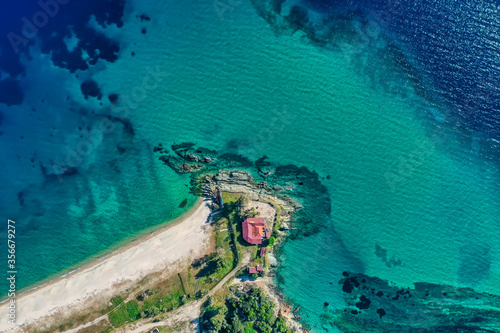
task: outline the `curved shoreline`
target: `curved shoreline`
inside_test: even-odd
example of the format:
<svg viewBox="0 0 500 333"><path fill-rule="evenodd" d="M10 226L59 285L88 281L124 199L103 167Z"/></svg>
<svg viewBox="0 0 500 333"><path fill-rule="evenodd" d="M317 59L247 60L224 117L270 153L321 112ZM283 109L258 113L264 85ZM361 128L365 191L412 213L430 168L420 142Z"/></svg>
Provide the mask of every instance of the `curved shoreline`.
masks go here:
<svg viewBox="0 0 500 333"><path fill-rule="evenodd" d="M65 307L77 305L102 292L108 292L117 284L130 281L158 271L157 266L163 263L172 264L188 256L187 249L195 252L205 245L203 243L187 244L184 248L183 244L189 241L182 238L184 232L199 233L200 226L204 225L210 215L210 210L207 206L207 200L203 198L198 198L193 206L181 216L144 231L141 235L132 237L121 242L112 248L80 264L75 268L71 268L69 272L58 273L56 277L23 291L15 297L17 313L17 319L16 326L7 323L7 315L0 322L0 331L15 330L21 325L28 324L51 315ZM154 254L161 252L156 250L153 243L165 240L169 240L163 248L175 249L175 253L170 255L163 249L165 257L159 258L142 271L130 266L123 265L124 255L133 255L137 256L148 251ZM43 301L45 297L55 292L67 292L66 287L71 290L71 294L78 294L64 302L59 300L56 305L41 308L30 304L37 302L25 302L30 306L37 309L41 315L33 315L33 313L23 314L22 309L23 305L22 301L39 296L39 301ZM83 289L75 288L74 281L80 279L84 275L88 275L97 286L90 292L85 293ZM102 270L105 266L117 261L122 270L128 269L128 276L123 277L123 272L119 274ZM0 305L0 312L7 314L7 306L9 299L5 298ZM104 276L108 279L99 285L98 275ZM190 222L187 228L180 228L180 225ZM149 257L145 257L143 261L147 261ZM182 245L183 249L177 246Z"/></svg>
<svg viewBox="0 0 500 333"><path fill-rule="evenodd" d="M16 300L39 289L57 282L62 279L67 278L78 271L90 268L96 265L105 259L122 252L136 244L146 240L156 235L157 233L165 231L189 218L203 202L203 198L197 197L193 206L188 209L185 213L171 220L166 221L145 230L137 234L128 237L107 249L95 254L80 262L56 273L32 285L28 286L16 291ZM0 307L11 299L11 298L5 296L0 298Z"/></svg>

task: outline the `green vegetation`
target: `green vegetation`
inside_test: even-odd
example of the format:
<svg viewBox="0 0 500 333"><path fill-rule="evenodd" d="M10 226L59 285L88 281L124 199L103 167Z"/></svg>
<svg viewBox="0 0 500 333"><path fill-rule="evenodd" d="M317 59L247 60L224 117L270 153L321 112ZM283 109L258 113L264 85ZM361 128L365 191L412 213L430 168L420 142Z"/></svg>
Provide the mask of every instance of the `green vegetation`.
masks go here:
<svg viewBox="0 0 500 333"><path fill-rule="evenodd" d="M238 201L243 197L243 194L241 193L226 192L222 192L222 197L225 205L229 205ZM244 198L243 200L247 200L249 199Z"/></svg>
<svg viewBox="0 0 500 333"><path fill-rule="evenodd" d="M216 223L219 223L220 220L227 222L227 228L231 229L230 236L234 251L235 261L235 267L242 258L243 240L241 230L241 219L242 221L241 211L244 204L248 200L245 196L240 193L223 192L222 195L224 202L224 211L218 215L218 219Z"/></svg>
<svg viewBox="0 0 500 333"><path fill-rule="evenodd" d="M224 299L218 301L210 299L204 304L202 318L202 324L207 333L288 333L292 332L286 327L286 319L281 316L276 319L275 312L275 307L269 298L259 289L255 288L251 288L247 292L239 291L229 292Z"/></svg>
<svg viewBox="0 0 500 333"><path fill-rule="evenodd" d="M257 246L249 244L243 239L242 230L242 221L247 217L260 215L254 210L256 209L245 210L249 204L249 199L244 194L236 193L223 192L222 196L225 203L225 211L219 215L219 221L223 221L234 231L231 236L236 247L235 256L236 254L240 261L244 255L249 255L252 260L249 264L249 266L254 266L261 265L267 268L266 260L259 256L260 246ZM266 245L269 246L273 246L276 242L276 236L271 236ZM273 225L274 235L278 234L277 227L278 221ZM281 211L280 206L276 210Z"/></svg>
<svg viewBox="0 0 500 333"><path fill-rule="evenodd" d="M202 298L221 280L236 267L244 255L250 255L251 261L250 266L262 265L266 266L265 259L259 256L260 248L245 242L242 236L241 221L250 214L259 215L254 211L244 212L245 207L248 207L249 201L247 197L240 193L223 192L222 195L225 205L224 211L214 216L215 232L211 241L213 251L201 258L196 259L188 268L178 274L158 282L154 277L147 277L136 285L128 294L114 296L107 306L100 306L67 319L62 320L52 327L50 331L59 330L64 331L108 313L109 322L105 321L89 327L81 332L109 332L113 329L143 318L149 318L162 319L166 313L175 309L195 299ZM233 332L288 332L279 330L279 321L273 322L269 331L262 320L249 320L244 317L235 317L231 319L232 313L221 313L214 321L226 322L239 329ZM238 309L242 316L247 316L246 311ZM246 267L241 269L240 274L247 274ZM231 306L233 313L237 306ZM168 328L165 332L170 332Z"/></svg>
<svg viewBox="0 0 500 333"><path fill-rule="evenodd" d="M153 287L138 294L135 299L124 303L123 298L119 296L111 298L112 305L107 309L111 311L108 316L111 323L115 328L142 318L149 318L161 316L162 314L173 310L183 305L196 298L201 298L219 281L228 273L232 270L234 263L232 251L226 251L230 248L230 244L227 240L225 235L216 237L216 251L202 258L195 261L188 269L161 282ZM195 289L199 278L198 290L195 296Z"/></svg>
<svg viewBox="0 0 500 333"><path fill-rule="evenodd" d="M131 301L126 303L109 314L109 319L113 326L118 327L123 325L128 322L136 320L139 316L139 304L135 301Z"/></svg>
<svg viewBox="0 0 500 333"><path fill-rule="evenodd" d="M254 218L260 216L260 212L258 211L253 207L245 214L249 217L252 218Z"/></svg>
<svg viewBox="0 0 500 333"><path fill-rule="evenodd" d="M197 298L201 298L205 295L236 266L239 258L237 244L232 221L238 219L238 209L241 195L229 194L224 197L228 209L214 217L215 231L213 242L215 248L212 253L194 261L188 269L138 294L134 300L124 303L123 298L118 296L111 299L112 305L104 313L109 313L109 319L114 327L119 327L127 323L143 318L161 317L162 314L173 310ZM198 290L195 289L198 283Z"/></svg>

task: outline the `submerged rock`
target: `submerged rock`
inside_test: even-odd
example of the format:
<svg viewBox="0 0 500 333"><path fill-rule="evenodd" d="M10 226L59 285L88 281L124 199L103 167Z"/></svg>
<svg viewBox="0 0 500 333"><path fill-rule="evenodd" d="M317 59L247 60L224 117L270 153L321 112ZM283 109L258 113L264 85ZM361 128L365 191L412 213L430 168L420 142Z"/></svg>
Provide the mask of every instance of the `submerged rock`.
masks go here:
<svg viewBox="0 0 500 333"><path fill-rule="evenodd" d="M392 285L388 282L378 278L365 275L344 272L344 278L339 281L344 293L344 298L347 305L345 309L333 310L332 315L337 318L332 323L343 332L468 332L473 333L500 332L500 296L477 292L469 288L458 288L450 286L427 283L416 283L414 288L402 288ZM377 297L368 298L365 294L367 290L373 291L378 290Z"/></svg>
<svg viewBox="0 0 500 333"><path fill-rule="evenodd" d="M24 98L24 94L18 80L8 77L0 81L0 103L3 103L9 106L14 105L18 105L22 104Z"/></svg>
<svg viewBox="0 0 500 333"><path fill-rule="evenodd" d="M113 94L109 94L108 96L108 100L114 105L118 104L119 100L119 95L114 93Z"/></svg>
<svg viewBox="0 0 500 333"><path fill-rule="evenodd" d="M188 202L188 200L186 199L184 199L179 206L179 208L183 208L186 207L186 206Z"/></svg>
<svg viewBox="0 0 500 333"><path fill-rule="evenodd" d="M88 79L82 83L80 87L82 93L87 100L89 96L92 97L97 97L98 101L102 98L102 93L98 85L94 80L90 79Z"/></svg>

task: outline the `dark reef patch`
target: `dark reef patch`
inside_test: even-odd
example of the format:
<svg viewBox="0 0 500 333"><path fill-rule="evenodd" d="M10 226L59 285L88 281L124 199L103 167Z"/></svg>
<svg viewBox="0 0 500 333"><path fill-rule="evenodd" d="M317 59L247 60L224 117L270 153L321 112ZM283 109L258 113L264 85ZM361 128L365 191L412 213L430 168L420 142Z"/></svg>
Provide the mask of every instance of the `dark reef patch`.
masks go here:
<svg viewBox="0 0 500 333"><path fill-rule="evenodd" d="M20 81L16 80L9 77L0 81L0 103L3 103L9 106L14 105L18 105L22 104L24 96L23 92L20 86Z"/></svg>
<svg viewBox="0 0 500 333"><path fill-rule="evenodd" d="M401 260L397 259L395 259L394 255L392 258L388 259L387 252L387 250L382 248L377 244L375 244L375 255L383 261L387 267L391 267L402 266L402 264Z"/></svg>
<svg viewBox="0 0 500 333"><path fill-rule="evenodd" d="M339 283L342 287L346 308L333 310L325 309L325 314L321 317L325 319L324 325L334 326L344 332L364 332L368 333L385 332L463 332L491 333L500 331L500 296L477 292L469 288L458 288L450 286L427 283L415 283L415 288L399 288L382 279L365 275L345 272ZM387 295L389 297L376 297L368 299L365 294L365 290L379 290L377 296ZM344 290L345 285L349 285L348 291Z"/></svg>
<svg viewBox="0 0 500 333"><path fill-rule="evenodd" d="M188 202L188 201L189 200L185 199L180 203L179 208L183 208L186 207L186 206Z"/></svg>
<svg viewBox="0 0 500 333"><path fill-rule="evenodd" d="M350 293L355 289L353 288L357 288L361 285L360 284L357 280L356 277L348 277L350 278L346 278L343 283L342 290L346 293Z"/></svg>
<svg viewBox="0 0 500 333"><path fill-rule="evenodd" d="M371 303L371 302L365 295L361 295L360 299L359 300L355 305L358 309L363 310L368 309Z"/></svg>
<svg viewBox="0 0 500 333"><path fill-rule="evenodd" d="M113 122L117 122L122 124L124 133L128 134L129 136L133 136L135 135L135 131L133 125L130 120L124 118L111 116L107 116L108 119Z"/></svg>
<svg viewBox="0 0 500 333"><path fill-rule="evenodd" d="M76 167L64 165L53 162L51 162L49 166L45 166L44 164L40 162L40 168L44 176L46 181L60 181L63 177L75 175L78 173L78 169Z"/></svg>
<svg viewBox="0 0 500 333"><path fill-rule="evenodd" d="M118 104L119 100L119 95L115 93L111 94L108 95L108 100L109 100L111 104L115 105Z"/></svg>
<svg viewBox="0 0 500 333"><path fill-rule="evenodd" d="M29 47L35 45L35 41L39 41L42 53L50 55L53 65L73 71L87 69L101 60L112 62L118 58L119 44L108 37L89 26L88 22L94 18L97 23L104 28L110 25L123 26L122 19L126 0L107 0L69 1L64 4L54 1L36 1L20 0L9 3L9 10L0 11L0 20L2 24L2 31L5 38L0 39L0 70L8 74L9 78L0 83L0 102L9 105L22 104L22 94L17 81L25 74L25 68L21 61L22 57L32 59L36 56L30 53ZM73 37L79 40L73 50L68 50L65 39ZM51 6L44 6L39 4L53 3ZM43 23L39 20L45 16Z"/></svg>
<svg viewBox="0 0 500 333"><path fill-rule="evenodd" d="M24 206L25 198L24 199L25 193L24 191L19 191L17 195L18 201L20 205L20 206Z"/></svg>
<svg viewBox="0 0 500 333"><path fill-rule="evenodd" d="M490 275L491 258L490 249L486 246L476 241L471 241L460 249L460 258L459 256L460 263L459 268L457 273L459 281L473 286L480 283Z"/></svg>
<svg viewBox="0 0 500 333"><path fill-rule="evenodd" d="M83 95L84 95L85 99L88 99L89 95L91 97L96 97L99 101L102 97L102 93L98 85L94 80L88 79L82 83L80 87Z"/></svg>

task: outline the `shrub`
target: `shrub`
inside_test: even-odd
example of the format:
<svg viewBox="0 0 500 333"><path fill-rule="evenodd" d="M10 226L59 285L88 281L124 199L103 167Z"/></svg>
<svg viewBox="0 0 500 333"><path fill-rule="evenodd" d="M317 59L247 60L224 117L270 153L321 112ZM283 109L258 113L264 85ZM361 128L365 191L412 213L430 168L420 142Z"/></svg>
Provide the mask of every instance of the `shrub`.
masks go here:
<svg viewBox="0 0 500 333"><path fill-rule="evenodd" d="M147 310L146 311L146 316L149 317L154 317L160 314L160 312L161 312L159 308L155 306L153 306Z"/></svg>

